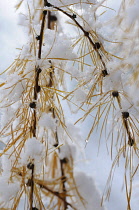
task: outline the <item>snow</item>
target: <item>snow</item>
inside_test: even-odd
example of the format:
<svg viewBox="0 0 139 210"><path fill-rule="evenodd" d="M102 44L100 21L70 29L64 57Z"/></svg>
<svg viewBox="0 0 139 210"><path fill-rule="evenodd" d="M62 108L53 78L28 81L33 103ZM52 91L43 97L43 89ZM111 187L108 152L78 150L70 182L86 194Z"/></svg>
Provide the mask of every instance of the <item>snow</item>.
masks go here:
<svg viewBox="0 0 139 210"><path fill-rule="evenodd" d="M78 89L74 92L74 95L77 101L84 102L86 99L86 93L80 88Z"/></svg>
<svg viewBox="0 0 139 210"><path fill-rule="evenodd" d="M127 18L126 16L127 20L127 25L131 25L135 23L135 21L138 21L139 15L138 11L139 5L139 0L135 0L133 5L133 2L132 5L130 4L127 9L126 14Z"/></svg>
<svg viewBox="0 0 139 210"><path fill-rule="evenodd" d="M60 34L53 30L48 29L47 28L45 32L45 36L44 40L46 44L45 45L43 49L45 54L44 53L44 57L48 56L48 58L58 58L71 59L75 59L76 57L76 55L71 51L73 51L71 47L71 41L62 33L60 33Z"/></svg>
<svg viewBox="0 0 139 210"><path fill-rule="evenodd" d="M62 0L49 0L48 2L55 6L59 7L64 6L68 6L70 4L70 5L74 4L78 4L81 3L77 0L70 0L70 3L68 1L68 4L66 0L60 1ZM90 0L90 3L96 3L96 0ZM84 2L87 2L87 0L84 0Z"/></svg>
<svg viewBox="0 0 139 210"><path fill-rule="evenodd" d="M14 196L15 198L20 188L20 183L16 181L17 182L13 183L5 178L6 177L0 177L0 187L1 185L0 190L0 203L4 203L9 202L9 200L14 198Z"/></svg>
<svg viewBox="0 0 139 210"><path fill-rule="evenodd" d="M44 145L40 142L34 137L29 139L25 142L25 145L21 153L21 162L23 165L27 165L29 162L33 162L36 168L38 163L39 165L40 163L43 159L45 155L45 149Z"/></svg>
<svg viewBox="0 0 139 210"><path fill-rule="evenodd" d="M78 189L78 191L83 198L84 198L83 202L83 204L79 198L77 201L77 208L79 208L81 210L87 209L88 210L106 210L106 209L103 205L101 208L101 197L98 190L97 189L93 180L92 177L86 175L85 173L81 172L75 172L75 180L76 186Z"/></svg>
<svg viewBox="0 0 139 210"><path fill-rule="evenodd" d="M56 130L56 125L57 127L56 121L57 120L52 117L52 114L48 113L42 113L42 114L39 120L39 126L41 126L45 128L50 129L54 131Z"/></svg>

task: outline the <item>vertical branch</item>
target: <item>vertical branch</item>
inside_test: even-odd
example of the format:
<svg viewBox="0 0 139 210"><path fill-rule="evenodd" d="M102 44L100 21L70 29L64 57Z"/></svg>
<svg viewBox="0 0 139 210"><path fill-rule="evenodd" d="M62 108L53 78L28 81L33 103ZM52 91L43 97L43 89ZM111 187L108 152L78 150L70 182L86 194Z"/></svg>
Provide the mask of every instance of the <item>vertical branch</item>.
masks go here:
<svg viewBox="0 0 139 210"><path fill-rule="evenodd" d="M34 187L34 164L33 163L29 163L27 166L27 168L31 170L31 174L30 185L31 189L30 190L30 210L33 210L33 201Z"/></svg>
<svg viewBox="0 0 139 210"><path fill-rule="evenodd" d="M34 108L33 113L33 121L32 119L33 123L32 128L31 127L33 137L36 137L36 123L37 125L36 116L36 106L37 96L40 91L40 87L38 83L39 83L39 76L41 72L41 70L38 65L35 69L35 79L34 92L34 96L33 101L34 102L30 103L30 107L33 108ZM45 22L47 11L43 11L43 16L42 21L40 34L37 38L39 41L38 59L41 59L42 48L43 36L44 32Z"/></svg>
<svg viewBox="0 0 139 210"><path fill-rule="evenodd" d="M48 29L52 29L51 26L51 13L52 12L48 11L48 21L47 25Z"/></svg>
<svg viewBox="0 0 139 210"><path fill-rule="evenodd" d="M65 183L66 185L66 179L64 169L66 163L67 165L68 160L69 159L65 158L61 160L60 161L61 171L62 179L61 177L62 185L62 189L64 196L64 210L66 210L68 206L67 204L66 197L66 188ZM59 150L60 152L60 149Z"/></svg>
<svg viewBox="0 0 139 210"><path fill-rule="evenodd" d="M131 133L129 124L128 120L130 116L129 113L130 112L122 112L122 118L123 124L127 134L128 138L128 144L129 146L133 146L135 142L134 138L133 138ZM120 109L122 109L121 102L120 101L119 94L116 96L118 104Z"/></svg>
<svg viewBox="0 0 139 210"><path fill-rule="evenodd" d="M64 195L63 199L64 205L64 210L66 210L68 206L67 204L66 197L66 187L65 185L66 179L64 170L65 164L68 162L64 160L66 159L61 160L60 158L60 163L61 177L62 187L62 191ZM48 20L47 25L48 29L54 30L54 24L57 20L57 18L54 14L53 16L49 10L48 13ZM51 64L50 68L51 70L49 74L50 78L48 86L50 87L54 86L53 85L54 78L53 80L54 74L54 69L51 61L49 61ZM55 139L56 143L55 146L58 146L59 144L59 142L57 130L55 132ZM55 111L55 110L53 107L51 110L53 118L56 118ZM59 153L60 152L60 148L58 148ZM54 96L53 97L54 99Z"/></svg>
<svg viewBox="0 0 139 210"><path fill-rule="evenodd" d="M34 103L33 101L34 106L33 109L34 107L33 116L33 128L32 129L33 137L36 137L36 123L37 125L36 116L36 103L38 94L40 91L40 87L38 83L39 83L39 74L41 73L41 69L38 67L36 67L35 70L35 79L34 94Z"/></svg>
<svg viewBox="0 0 139 210"><path fill-rule="evenodd" d="M43 11L43 16L41 28L40 35L39 45L38 58L41 59L42 48L42 44L44 31L45 22L47 11Z"/></svg>
<svg viewBox="0 0 139 210"><path fill-rule="evenodd" d="M30 103L30 107L33 108L32 125L31 130L33 137L36 137L37 118L36 110L36 106L38 95L38 94L40 91L41 90L39 84L39 76L42 70L41 70L39 66L36 66L35 71L35 80L34 91L33 102ZM48 11L43 11L43 16L42 21L40 34L37 38L38 41L39 39L39 46L38 55L38 59L41 59L42 49L43 36L44 32L45 23L45 19L47 12ZM30 199L30 210L33 210L33 202L34 186L34 165L33 163L29 163L27 166L27 168L32 170L31 177L31 182Z"/></svg>

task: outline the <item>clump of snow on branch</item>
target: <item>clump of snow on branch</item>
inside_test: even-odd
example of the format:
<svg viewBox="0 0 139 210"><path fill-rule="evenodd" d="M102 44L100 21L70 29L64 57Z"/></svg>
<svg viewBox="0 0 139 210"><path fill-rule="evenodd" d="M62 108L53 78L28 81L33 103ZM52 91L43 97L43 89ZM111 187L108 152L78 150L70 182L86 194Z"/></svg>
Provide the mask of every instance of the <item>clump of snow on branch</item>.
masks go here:
<svg viewBox="0 0 139 210"><path fill-rule="evenodd" d="M43 49L45 54L43 56L45 57L47 54L48 58L58 58L71 59L75 59L76 57L75 53L73 53L73 49L71 47L71 41L67 38L65 34L61 33L60 34L56 32L53 30L46 29L45 33L45 37L44 39L46 44L45 45Z"/></svg>
<svg viewBox="0 0 139 210"><path fill-rule="evenodd" d="M41 163L45 155L45 148L43 144L38 141L34 136L33 138L31 138L27 140L23 149L21 153L21 161L23 165L27 165L27 163L32 162L33 162L35 166L36 166Z"/></svg>
<svg viewBox="0 0 139 210"><path fill-rule="evenodd" d="M6 207L5 205L9 206L7 205L9 205L9 200L14 199L16 196L20 188L20 182L17 181L17 180L14 182L9 180L5 177L0 177L0 202L1 203L0 207L4 207L2 206Z"/></svg>
<svg viewBox="0 0 139 210"><path fill-rule="evenodd" d="M102 208L100 205L101 201L101 197L92 177L89 176L82 172L75 172L75 180L76 186L79 192L83 199L84 200L78 199L77 202L77 208L80 208L80 210L85 210L83 209L92 210L105 210L107 209L103 206ZM78 198L78 195L77 196Z"/></svg>
<svg viewBox="0 0 139 210"><path fill-rule="evenodd" d="M41 126L47 129L50 129L54 131L56 130L57 122L56 124L56 119L52 117L52 114L48 113L42 113L41 117L39 121L39 126Z"/></svg>

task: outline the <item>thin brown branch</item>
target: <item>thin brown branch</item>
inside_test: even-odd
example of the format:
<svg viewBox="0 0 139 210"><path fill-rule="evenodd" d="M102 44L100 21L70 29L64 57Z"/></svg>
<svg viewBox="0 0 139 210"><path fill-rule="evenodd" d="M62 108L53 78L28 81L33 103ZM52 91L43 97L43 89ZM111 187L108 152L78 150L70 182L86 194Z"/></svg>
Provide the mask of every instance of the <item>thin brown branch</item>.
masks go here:
<svg viewBox="0 0 139 210"><path fill-rule="evenodd" d="M131 134L128 119L129 121L129 112L122 112L122 118L123 124L127 134L128 138L128 142L129 146L133 146L135 142L135 141ZM118 93L116 96L114 94L114 97L118 98L117 99L117 101L120 109L122 109L120 98Z"/></svg>
<svg viewBox="0 0 139 210"><path fill-rule="evenodd" d="M47 11L43 11L43 17L42 21L41 28L40 36L39 45L38 58L41 59L42 48L42 44L44 31L45 22L45 18L47 13Z"/></svg>
<svg viewBox="0 0 139 210"><path fill-rule="evenodd" d="M34 187L34 164L33 163L29 163L27 166L28 169L31 170L31 174L30 185L31 189L30 190L30 210L34 209L33 208L33 201ZM20 175L22 176L21 173Z"/></svg>
<svg viewBox="0 0 139 210"><path fill-rule="evenodd" d="M36 183L42 188L46 190L52 194L57 197L65 203L66 203L66 206L70 206L72 209L77 210L76 208L72 206L69 202L65 201L64 196L61 196L59 192L55 191L52 190L45 185L41 184L43 183L39 184L39 182Z"/></svg>
<svg viewBox="0 0 139 210"><path fill-rule="evenodd" d="M36 109L36 103L38 94L40 91L39 80L39 76L41 72L41 70L38 65L35 69L35 80L34 91L34 95L33 102L30 103L30 107L34 109L33 111L32 120L32 125L31 130L33 137L36 137L36 128L37 124ZM38 58L41 59L42 47L43 35L44 33L45 19L47 12L48 11L43 11L43 17L41 27L40 35L39 39L39 43ZM34 164L32 164L32 168L28 168L32 170L31 179L31 184L30 201L30 210L34 209L33 208L33 202L34 186Z"/></svg>
<svg viewBox="0 0 139 210"><path fill-rule="evenodd" d="M64 210L66 210L68 206L67 202L66 201L66 189L65 182L66 184L66 179L63 179L64 176L65 178L65 174L64 170L65 162L64 164L63 160L60 160L61 175L62 179L61 177L62 187L62 191L64 194L63 200L64 206ZM50 24L55 20L55 21L57 20L56 16L52 15L50 11L48 11L48 27L49 29L54 30L54 25ZM51 87L53 86L54 69L52 65L51 61L49 61L51 64L50 69L51 67L51 70L49 74L50 77L48 86ZM57 130L55 132L55 138L56 144L58 147L59 143L59 142ZM51 110L53 117L54 118L56 118L55 111L55 110L53 107ZM60 152L60 148L58 148L59 153Z"/></svg>
<svg viewBox="0 0 139 210"><path fill-rule="evenodd" d="M62 9L51 4L47 2L46 5L46 6L50 7L54 7L52 8L56 9L64 14L74 21L75 23L81 30L88 39L90 43L93 47L102 63L104 69L103 70L107 71L106 68L105 62L103 61L102 57L98 51L96 47L96 45L92 40L90 36L90 33L84 29L82 25L80 25L80 23L76 20L76 16L75 14L71 15L66 12ZM107 74L108 76L108 73Z"/></svg>

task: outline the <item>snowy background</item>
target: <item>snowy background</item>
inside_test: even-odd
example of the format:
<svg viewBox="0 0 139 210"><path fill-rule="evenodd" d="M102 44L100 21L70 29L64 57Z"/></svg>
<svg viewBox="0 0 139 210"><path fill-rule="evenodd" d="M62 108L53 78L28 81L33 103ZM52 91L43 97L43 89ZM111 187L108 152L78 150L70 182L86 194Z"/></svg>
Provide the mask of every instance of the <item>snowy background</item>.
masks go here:
<svg viewBox="0 0 139 210"><path fill-rule="evenodd" d="M27 34L26 36L25 30L22 27L18 25L18 14L15 10L14 6L16 1L14 0L13 1L9 0L0 1L0 26L1 30L0 37L1 42L0 59L0 73L4 70L14 61L15 57L19 52L17 48L21 48L24 43L25 43ZM91 138L85 149L86 153L86 160L82 160L82 162L79 167L88 174L94 177L96 181L96 185L97 185L101 193L103 193L109 173L111 168L112 162L106 148L106 144L105 141L101 140L101 145L98 153L98 148L97 133L96 136L94 134ZM111 196L109 202L106 202L107 210L126 210L126 198L125 193L122 189L123 183L123 166L122 164L115 170L115 175L113 181ZM107 1L107 6L117 9L120 1ZM83 125L84 127L84 138L87 134L87 130L91 126L92 120L88 118L87 123ZM115 15L115 11L109 11L105 16L105 18ZM74 117L71 116L71 121L75 121ZM138 210L134 206L132 210ZM133 205L136 206L136 203Z"/></svg>

